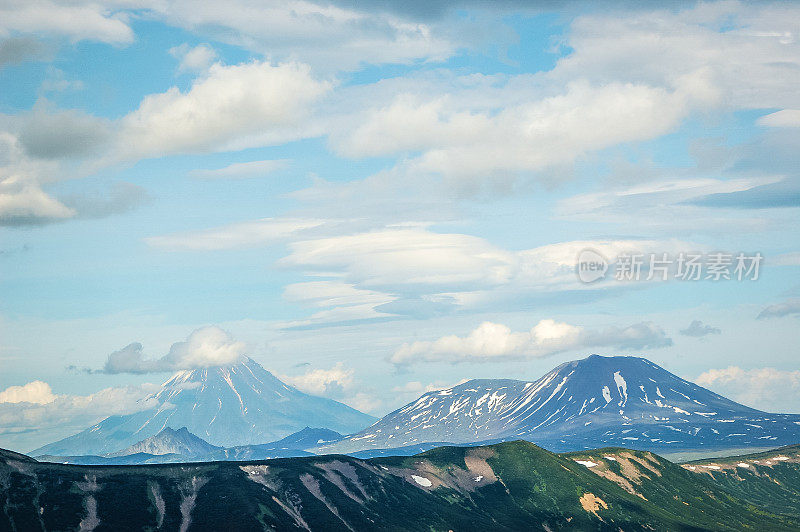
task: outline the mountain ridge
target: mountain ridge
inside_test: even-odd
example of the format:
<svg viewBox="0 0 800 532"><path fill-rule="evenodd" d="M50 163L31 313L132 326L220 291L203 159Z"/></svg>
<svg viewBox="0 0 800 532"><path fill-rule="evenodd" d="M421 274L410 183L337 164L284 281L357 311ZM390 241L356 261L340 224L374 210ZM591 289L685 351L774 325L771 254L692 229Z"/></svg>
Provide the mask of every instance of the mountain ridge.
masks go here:
<svg viewBox="0 0 800 532"><path fill-rule="evenodd" d="M451 442L456 445L524 439L554 451L572 451L614 445L664 452L689 449L713 449L779 446L800 440L800 415L767 413L742 405L676 376L646 359L638 357L605 357L593 355L584 359L563 363L537 380L525 381L510 379L474 379L450 388L430 392L385 416L369 427L338 442L313 449L317 453L346 453L406 447L432 442Z"/></svg>
<svg viewBox="0 0 800 532"><path fill-rule="evenodd" d="M353 433L372 423L375 418L334 400L306 394L284 383L249 357L244 357L242 361L233 366L179 371L163 384L160 390L148 397L159 405L154 408L123 416L112 416L74 435L41 447L30 453L36 455L101 455L118 451L156 434L167 427L175 429L187 427L190 432L216 446L225 447L260 444L277 440L308 426L324 427L340 433Z"/></svg>
<svg viewBox="0 0 800 532"><path fill-rule="evenodd" d="M189 458L198 457L203 457L222 448L212 445L193 434L185 426L175 430L167 426L158 433L134 444L125 449L104 455L109 458L127 456L135 454L147 454L157 456L174 454Z"/></svg>
<svg viewBox="0 0 800 532"><path fill-rule="evenodd" d="M723 478L682 467L651 453L626 449L602 449L579 455L555 454L523 440L479 447L441 447L410 457L390 457L364 460L338 455L253 461L101 467L40 463L0 449L0 477L10 480L0 484L0 499L13 500L0 515L0 530L79 529L84 522L108 530L164 529L235 530L518 530L522 529L623 530L797 530L800 526L800 510L783 502L796 500L800 491L800 453L785 451L787 460L753 467L758 471L741 479L734 494ZM775 493L780 499L775 509L761 509L759 503ZM781 474L784 486L771 481L766 474Z"/></svg>
<svg viewBox="0 0 800 532"><path fill-rule="evenodd" d="M165 463L260 460L278 458L309 456L314 454L304 450L322 443L342 439L342 435L329 429L308 427L274 442L226 448L212 445L188 431L185 427L175 430L168 427L157 434L140 441L125 449L115 452L102 455L37 455L35 459L45 462L79 465L135 465Z"/></svg>

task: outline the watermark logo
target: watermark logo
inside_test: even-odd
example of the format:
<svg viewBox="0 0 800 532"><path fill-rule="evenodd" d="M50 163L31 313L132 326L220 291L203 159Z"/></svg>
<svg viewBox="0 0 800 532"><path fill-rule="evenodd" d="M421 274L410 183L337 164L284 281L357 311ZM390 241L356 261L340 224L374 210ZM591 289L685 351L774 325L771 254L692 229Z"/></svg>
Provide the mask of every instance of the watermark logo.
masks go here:
<svg viewBox="0 0 800 532"><path fill-rule="evenodd" d="M609 262L602 254L595 250L587 248L581 251L577 257L576 268L576 273L580 281L584 283L591 283L604 278L609 268Z"/></svg>
<svg viewBox="0 0 800 532"><path fill-rule="evenodd" d="M747 254L742 252L736 253L715 252L706 254L689 252L681 252L677 254L661 253L622 253L610 261L595 249L587 248L579 253L576 263L576 274L582 283L592 283L605 278L609 270L613 268L613 279L619 281L666 281L672 279L684 281L731 281L758 280L763 257L760 253Z"/></svg>

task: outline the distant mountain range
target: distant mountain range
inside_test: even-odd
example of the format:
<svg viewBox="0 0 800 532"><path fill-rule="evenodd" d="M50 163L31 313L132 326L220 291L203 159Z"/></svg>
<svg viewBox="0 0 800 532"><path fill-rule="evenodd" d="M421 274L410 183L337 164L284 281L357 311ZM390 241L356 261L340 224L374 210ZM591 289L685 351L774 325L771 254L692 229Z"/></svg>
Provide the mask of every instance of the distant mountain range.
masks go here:
<svg viewBox="0 0 800 532"><path fill-rule="evenodd" d="M190 433L186 427L175 430L168 427L157 434L147 438L125 449L106 455L110 457L122 457L137 454L162 455L180 455L189 459L206 457L221 449Z"/></svg>
<svg viewBox="0 0 800 532"><path fill-rule="evenodd" d="M314 455L304 449L343 439L343 435L328 429L307 427L278 441L262 444L230 447L226 448L212 445L188 431L186 427L175 430L168 427L158 433L120 451L98 455L36 455L38 461L80 465L138 465L147 464L210 461L245 460L260 460Z"/></svg>
<svg viewBox="0 0 800 532"><path fill-rule="evenodd" d="M110 468L41 463L18 453L0 450L0 530L408 530L586 530L733 531L746 530L797 531L800 527L800 446L765 453L678 465L649 452L612 448L557 455L522 440L488 446L439 448L414 456L362 460L346 456L317 456L253 462L223 462Z"/></svg>
<svg viewBox="0 0 800 532"><path fill-rule="evenodd" d="M411 455L443 444L476 445L523 439L560 453L607 446L623 446L667 454L694 452L714 453L734 449L765 449L800 442L800 415L767 413L741 405L678 377L642 357L603 357L595 355L561 365L536 381L504 379L473 380L451 388L428 393L368 426L375 419L337 402L307 395L283 383L249 358L232 367L180 372L171 378L155 396L161 407L127 416L109 418L79 434L38 449L31 454L69 463L145 463L196 460L244 460L332 453L350 454L363 458L394 455Z"/></svg>
<svg viewBox="0 0 800 532"><path fill-rule="evenodd" d="M524 439L554 451L571 451L607 446L624 446L660 452L777 447L800 442L800 415L766 413L739 404L676 376L646 359L634 357L603 357L594 355L582 360L564 363L536 381L503 379L470 381L452 388L431 392L389 414L371 426L338 442L313 448L315 453L359 453L363 457L367 451L387 450L375 454L385 454L396 448L409 448L418 452L431 443L470 444Z"/></svg>
<svg viewBox="0 0 800 532"><path fill-rule="evenodd" d="M241 363L226 367L181 371L168 380L154 396L157 408L123 416L112 416L77 434L34 450L32 455L101 455L119 451L157 434L166 428L179 429L186 426L188 431L215 446L226 447L259 444L280 439L309 426L325 428L342 433L353 433L374 422L375 418L334 400L306 394L282 382L250 358L244 358Z"/></svg>

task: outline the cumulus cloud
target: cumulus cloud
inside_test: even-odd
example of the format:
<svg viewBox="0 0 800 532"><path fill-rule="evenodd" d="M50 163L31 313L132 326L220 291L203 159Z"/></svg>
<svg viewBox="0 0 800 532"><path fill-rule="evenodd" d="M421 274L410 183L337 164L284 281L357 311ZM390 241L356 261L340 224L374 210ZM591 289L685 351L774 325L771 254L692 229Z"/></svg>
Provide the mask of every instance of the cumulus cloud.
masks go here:
<svg viewBox="0 0 800 532"><path fill-rule="evenodd" d="M34 381L21 386L12 386L0 392L0 447L19 450L24 452L44 444L73 434L111 415L123 415L156 407L158 403L150 396L159 386L149 384L116 388L107 388L86 396L54 394L48 384L40 381Z"/></svg>
<svg viewBox="0 0 800 532"><path fill-rule="evenodd" d="M45 49L44 45L35 39L24 37L19 37L15 38L9 38L0 42L0 69L7 65L15 65L38 57L43 53Z"/></svg>
<svg viewBox="0 0 800 532"><path fill-rule="evenodd" d="M181 153L194 153L282 143L302 137L303 120L309 115L312 104L331 88L331 83L314 79L307 65L294 63L274 64L255 61L231 66L213 64L185 93L174 87L165 92L146 96L137 109L121 119L114 152L121 160L135 160Z"/></svg>
<svg viewBox="0 0 800 532"><path fill-rule="evenodd" d="M357 386L354 376L354 369L346 368L342 362L337 362L334 366L328 369L319 368L311 369L303 374L294 376L280 375L281 380L309 394L326 397L340 401L360 411L375 414L381 414L382 401L373 394L369 388L362 385Z"/></svg>
<svg viewBox="0 0 800 532"><path fill-rule="evenodd" d="M693 337L703 337L712 334L722 334L720 329L705 324L699 320L693 320L687 328L680 330L681 335Z"/></svg>
<svg viewBox="0 0 800 532"><path fill-rule="evenodd" d="M118 182L102 191L88 192L60 197L60 201L66 206L76 212L76 216L80 218L102 218L131 211L148 201L151 197L144 188L134 184L125 182Z"/></svg>
<svg viewBox="0 0 800 532"><path fill-rule="evenodd" d="M330 369L315 368L299 376L280 376L281 380L288 383L305 392L315 395L332 396L330 395L339 396L343 392L351 388L353 384L353 370L344 367L343 362L339 362Z"/></svg>
<svg viewBox="0 0 800 532"><path fill-rule="evenodd" d="M15 175L4 179L0 178L0 226L20 226L49 224L77 218L84 219L102 218L130 211L138 207L151 198L142 187L129 183L123 182L116 183L105 190L68 195L57 198L46 193L35 180Z"/></svg>
<svg viewBox="0 0 800 532"><path fill-rule="evenodd" d="M800 314L800 298L792 298L782 302L768 306L761 311L757 317L759 319L775 318Z"/></svg>
<svg viewBox="0 0 800 532"><path fill-rule="evenodd" d="M76 211L68 207L42 190L38 183L20 176L14 175L4 178L0 177L0 226L10 226L39 225L67 219L76 215Z"/></svg>
<svg viewBox="0 0 800 532"><path fill-rule="evenodd" d="M22 225L41 224L78 217L99 217L98 211L113 213L127 210L145 196L138 191L135 199L132 185L123 191L117 186L103 206L96 198L70 198L87 208L75 208L46 194L44 185L62 179L85 175L110 165L135 162L143 158L160 157L176 154L222 151L281 143L311 135L312 128L308 119L317 100L331 89L332 83L315 79L307 65L296 63L273 64L254 61L232 66L213 64L183 92L174 87L165 92L144 97L137 109L116 120L95 117L79 110L55 110L45 101L38 102L31 111L15 115L0 115L0 219L4 225ZM208 172L203 177L240 178L277 170L285 161L260 161Z"/></svg>
<svg viewBox="0 0 800 532"><path fill-rule="evenodd" d="M75 110L51 111L39 105L30 113L18 116L16 120L19 124L18 137L27 155L33 158L46 159L55 159L89 155L96 152L110 136L111 130L109 121Z"/></svg>
<svg viewBox="0 0 800 532"><path fill-rule="evenodd" d="M126 21L127 17L118 12L120 7L143 7L147 2L131 2L117 4L113 2L67 2L48 0L11 0L0 4L0 35L14 32L65 37L73 41L91 40L114 44L125 44L133 41L135 35Z"/></svg>
<svg viewBox="0 0 800 532"><path fill-rule="evenodd" d="M662 135L676 126L689 110L683 93L633 84L612 84L596 87L583 82L570 83L564 94L540 98L533 89L527 101L515 105L501 104L493 109L458 109L447 105L447 98L423 102L403 94L387 107L371 111L365 122L333 144L341 153L351 156L398 154L407 151L423 151L411 164L412 168L460 179L476 179L480 176L539 171L555 165L569 164L587 153L624 142L643 140Z"/></svg>
<svg viewBox="0 0 800 532"><path fill-rule="evenodd" d="M78 111L51 111L47 103L37 103L32 111L15 116L0 115L0 225L8 226L41 225L73 219L104 217L134 209L149 198L143 188L131 183L119 182L97 188L55 197L46 187L59 179L60 174L73 175L83 158L100 150L110 133L110 122Z"/></svg>
<svg viewBox="0 0 800 532"><path fill-rule="evenodd" d="M21 403L44 404L50 403L56 399L48 383L36 380L21 386L12 386L0 392L0 403Z"/></svg>
<svg viewBox="0 0 800 532"><path fill-rule="evenodd" d="M531 173L549 181L570 175L573 162L610 146L656 138L676 129L693 113L744 108L783 108L787 112L765 120L765 124L793 122L791 111L800 108L800 100L793 88L800 80L795 27L788 21L799 13L797 6L716 2L672 10L593 10L574 19L565 33L565 53L552 70L532 75L450 76L443 74L384 80L367 89L352 87L355 114L350 111L331 134L331 146L340 154L351 157L399 155L413 171L445 175L462 190L471 190Z"/></svg>
<svg viewBox="0 0 800 532"><path fill-rule="evenodd" d="M215 326L208 326L193 331L185 341L174 343L167 354L160 358L147 358L143 352L143 345L136 342L110 354L101 372L110 374L125 373L141 374L223 366L236 364L245 353L245 344L233 339L229 333Z"/></svg>
<svg viewBox="0 0 800 532"><path fill-rule="evenodd" d="M433 341L419 341L404 344L393 353L389 360L398 365L422 362L435 362L488 361L511 358L544 357L567 351L599 347L633 350L671 346L672 341L661 328L650 322L641 322L624 328L612 327L600 330L592 330L545 318L528 331L514 332L506 325L489 322L483 323L464 337L453 335L445 336Z"/></svg>
<svg viewBox="0 0 800 532"><path fill-rule="evenodd" d="M711 369L701 374L695 381L699 385L707 387L724 396L731 398L748 406L771 412L800 412L800 370L782 370L770 367L746 369L736 366L731 366L723 369Z"/></svg>
<svg viewBox="0 0 800 532"><path fill-rule="evenodd" d="M235 163L219 169L200 169L189 172L190 177L205 179L246 179L264 176L286 167L289 163L289 159L278 159L276 160L270 160L252 161L241 163Z"/></svg>
<svg viewBox="0 0 800 532"><path fill-rule="evenodd" d="M681 9L635 10L622 14L618 12L593 12L578 17L572 22L566 44L573 51L558 62L553 74L570 78L579 77L598 82L624 80L656 86L672 86L684 76L702 75L708 84L688 90L700 95L710 88L719 96L713 103L728 109L739 107L758 109L800 109L800 98L794 88L800 81L798 46L794 21L800 13L798 5L778 3L716 2L687 5Z"/></svg>

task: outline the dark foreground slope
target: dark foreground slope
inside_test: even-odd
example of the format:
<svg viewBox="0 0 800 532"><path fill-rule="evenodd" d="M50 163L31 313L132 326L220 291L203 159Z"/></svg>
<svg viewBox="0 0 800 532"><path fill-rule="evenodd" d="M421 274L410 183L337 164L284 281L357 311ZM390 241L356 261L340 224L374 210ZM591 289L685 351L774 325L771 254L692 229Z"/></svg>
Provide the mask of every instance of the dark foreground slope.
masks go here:
<svg viewBox="0 0 800 532"><path fill-rule="evenodd" d="M530 529L615 530L797 530L800 523L789 516L762 511L730 494L707 476L696 474L653 456L662 473L651 472L647 485L634 479L630 487L598 474L572 456L558 456L526 442L511 442L483 447L444 447L414 456L364 460L337 455L296 458L244 463L230 462L136 466L75 466L37 462L16 453L0 452L0 530L299 530L526 530Z"/></svg>

